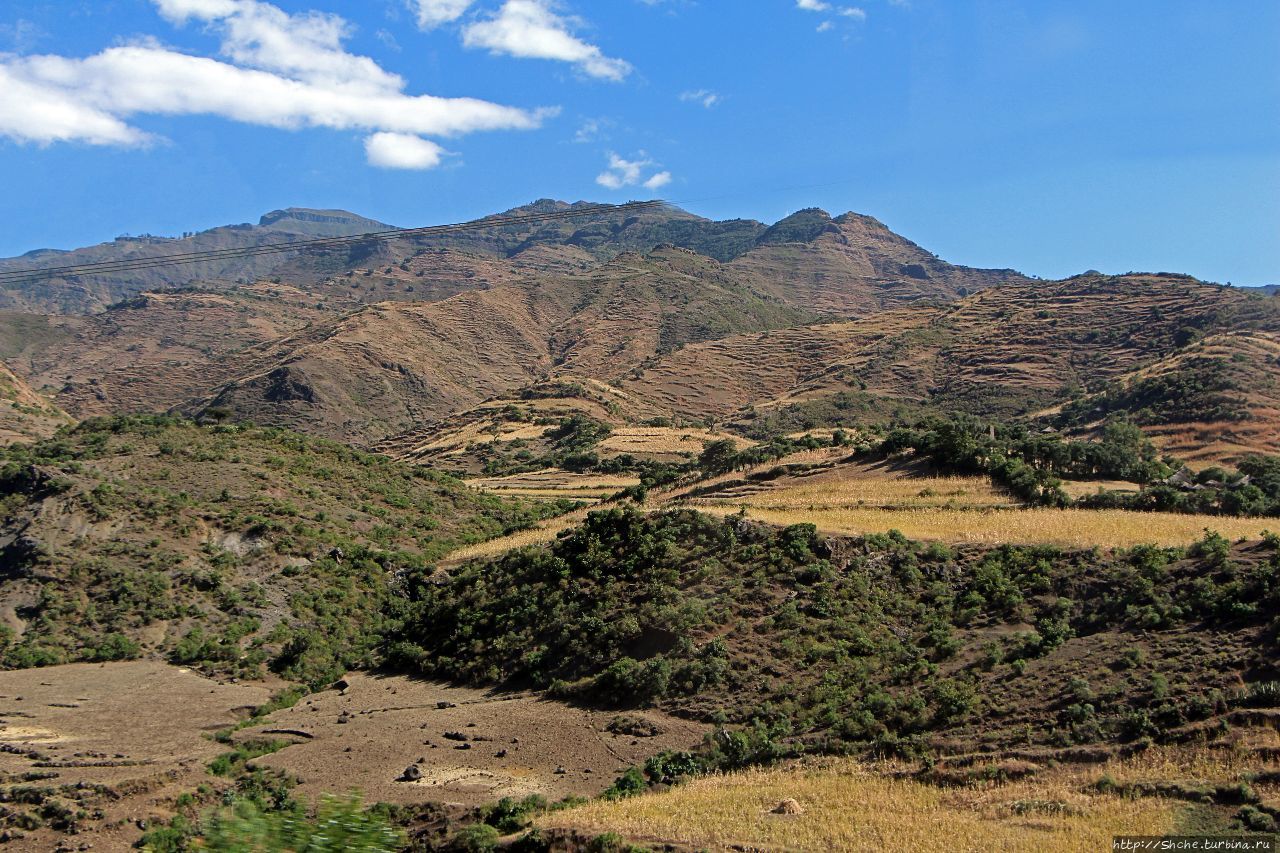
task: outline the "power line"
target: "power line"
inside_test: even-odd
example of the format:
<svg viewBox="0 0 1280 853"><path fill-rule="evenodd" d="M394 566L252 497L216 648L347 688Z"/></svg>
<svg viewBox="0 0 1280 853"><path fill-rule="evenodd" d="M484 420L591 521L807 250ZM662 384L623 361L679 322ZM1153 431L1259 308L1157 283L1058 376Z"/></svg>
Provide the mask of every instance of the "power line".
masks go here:
<svg viewBox="0 0 1280 853"><path fill-rule="evenodd" d="M616 205L600 204L549 212L492 217L460 223L374 232L338 237L298 240L244 247L238 247L53 267L0 271L0 285L51 278L113 274L173 265L181 265L212 261L235 260L263 255L333 248L372 242L460 233L517 225L537 224L605 213L619 213L663 207L668 204L660 199Z"/></svg>

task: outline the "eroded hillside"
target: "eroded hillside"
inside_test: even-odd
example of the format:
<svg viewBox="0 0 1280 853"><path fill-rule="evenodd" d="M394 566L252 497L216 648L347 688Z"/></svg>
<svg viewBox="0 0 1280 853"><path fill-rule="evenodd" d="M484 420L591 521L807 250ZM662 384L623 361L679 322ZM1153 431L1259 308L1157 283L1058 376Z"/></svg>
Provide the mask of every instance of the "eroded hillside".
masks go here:
<svg viewBox="0 0 1280 853"><path fill-rule="evenodd" d="M61 427L71 423L72 419L46 398L36 392L24 381L16 376L4 364L0 362L0 446L21 442L26 442L49 437Z"/></svg>

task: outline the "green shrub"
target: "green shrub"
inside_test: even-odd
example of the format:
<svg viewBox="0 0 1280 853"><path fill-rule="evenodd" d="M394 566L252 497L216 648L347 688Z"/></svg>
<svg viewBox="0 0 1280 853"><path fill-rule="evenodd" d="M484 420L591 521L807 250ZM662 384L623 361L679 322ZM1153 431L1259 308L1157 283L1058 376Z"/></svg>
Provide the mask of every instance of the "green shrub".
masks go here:
<svg viewBox="0 0 1280 853"><path fill-rule="evenodd" d="M394 853L404 846L404 835L376 813L364 809L359 798L354 795L348 798L322 797L313 816L308 816L297 809L281 811L266 811L249 801L239 801L214 813L201 826L202 848L213 853L347 853Z"/></svg>
<svg viewBox="0 0 1280 853"><path fill-rule="evenodd" d="M484 823L477 823L465 827L452 837L450 848L465 853L487 853L498 848L500 833L496 828Z"/></svg>

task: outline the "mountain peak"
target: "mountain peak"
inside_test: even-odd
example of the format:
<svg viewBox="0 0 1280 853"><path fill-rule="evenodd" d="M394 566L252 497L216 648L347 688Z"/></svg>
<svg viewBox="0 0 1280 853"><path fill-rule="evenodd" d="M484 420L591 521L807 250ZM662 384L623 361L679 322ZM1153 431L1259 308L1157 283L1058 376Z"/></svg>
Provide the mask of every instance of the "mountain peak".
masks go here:
<svg viewBox="0 0 1280 853"><path fill-rule="evenodd" d="M272 211L262 216L257 224L261 227L274 227L284 223L288 226L297 223L305 223L309 225L319 224L333 226L363 227L368 226L370 230L387 228L385 224L344 210L336 209L315 209L291 207Z"/></svg>
<svg viewBox="0 0 1280 853"><path fill-rule="evenodd" d="M759 240L760 244L794 243L810 243L826 232L839 232L829 213L822 209L814 207L800 210L782 219L766 230Z"/></svg>

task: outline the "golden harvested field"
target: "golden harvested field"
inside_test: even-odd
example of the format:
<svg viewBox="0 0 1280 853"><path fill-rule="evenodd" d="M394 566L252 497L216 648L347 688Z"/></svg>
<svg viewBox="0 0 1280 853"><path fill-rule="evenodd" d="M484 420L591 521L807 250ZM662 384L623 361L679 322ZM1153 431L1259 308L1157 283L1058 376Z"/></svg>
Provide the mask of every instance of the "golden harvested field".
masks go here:
<svg viewBox="0 0 1280 853"><path fill-rule="evenodd" d="M472 559L497 556L510 550L554 541L560 532L580 524L586 517L589 508L582 508L542 522L532 528L459 549L450 553L443 558L442 563L455 564Z"/></svg>
<svg viewBox="0 0 1280 853"><path fill-rule="evenodd" d="M1185 545L1201 537L1206 527L1232 539L1257 539L1264 530L1280 527L1274 519L1256 519L1115 510L1053 509L1046 508L971 510L936 508L896 509L776 509L753 507L753 496L742 502L749 516L768 523L781 525L812 523L825 532L850 535L897 530L909 538L964 543L1039 543L1073 547L1129 547L1140 544L1171 546ZM737 507L722 505L697 507L710 513L729 514Z"/></svg>
<svg viewBox="0 0 1280 853"><path fill-rule="evenodd" d="M1061 487L1070 497L1075 498L1085 497L1096 494L1100 490L1135 493L1140 491L1140 485L1133 482L1115 480L1111 481L1063 481Z"/></svg>
<svg viewBox="0 0 1280 853"><path fill-rule="evenodd" d="M678 455L682 454L697 455L703 450L705 443L725 438L732 438L740 449L751 446L756 443L742 437L713 432L705 429L658 427L615 427L611 435L599 444L599 450L606 453L626 453L648 455Z"/></svg>
<svg viewBox="0 0 1280 853"><path fill-rule="evenodd" d="M750 496L747 501L750 506L762 509L782 510L837 509L874 507L931 507L958 506L1005 507L1016 503L1009 495L994 487L988 477L955 477L870 478L826 479L813 482L802 482Z"/></svg>
<svg viewBox="0 0 1280 853"><path fill-rule="evenodd" d="M621 490L639 483L639 477L614 475L581 474L555 469L498 477L474 479L467 481L471 486L497 494L548 499L562 498L588 500L596 500L608 497Z"/></svg>
<svg viewBox="0 0 1280 853"><path fill-rule="evenodd" d="M418 445L413 449L417 452L445 452L460 453L472 444L489 444L500 441L530 440L539 438L551 428L540 424L504 423L499 424L491 421L478 421L466 425L455 430L443 432L428 442Z"/></svg>
<svg viewBox="0 0 1280 853"><path fill-rule="evenodd" d="M1133 799L1085 791L1112 767L1064 767L1047 776L1026 781L959 788L942 788L887 776L868 765L845 759L781 769L756 769L728 775L701 778L663 792L614 802L599 801L548 816L539 823L545 829L574 829L589 836L609 832L650 843L673 843L709 849L903 851L1033 851L1040 853L1092 853L1110 848L1114 834L1172 834L1185 804L1155 799ZM775 814L771 811L784 799L795 799L803 810L802 814Z"/></svg>

